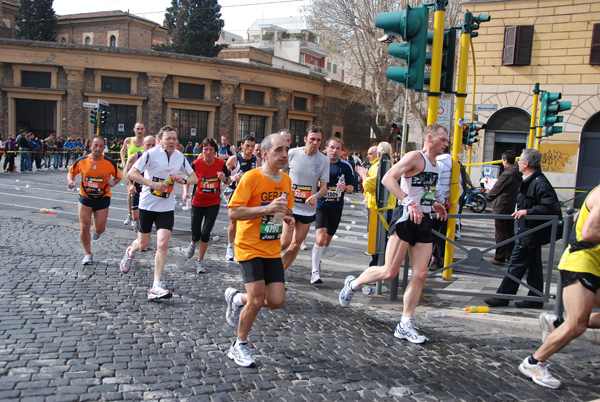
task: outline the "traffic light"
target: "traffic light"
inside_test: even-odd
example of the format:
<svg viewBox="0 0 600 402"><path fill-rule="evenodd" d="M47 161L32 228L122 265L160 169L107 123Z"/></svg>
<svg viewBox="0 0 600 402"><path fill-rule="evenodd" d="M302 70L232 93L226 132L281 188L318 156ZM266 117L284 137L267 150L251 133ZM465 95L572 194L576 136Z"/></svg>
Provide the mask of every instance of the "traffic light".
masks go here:
<svg viewBox="0 0 600 402"><path fill-rule="evenodd" d="M453 92L453 86L455 71L456 43L456 28L449 28L444 31L442 60L440 86L440 91L448 93ZM428 31L427 42L429 45L433 45L433 31ZM426 52L426 64L431 66L432 56L432 52ZM429 85L431 72L425 72L424 81L425 85Z"/></svg>
<svg viewBox="0 0 600 402"><path fill-rule="evenodd" d="M402 139L402 137L403 127L401 123L392 123L392 126L391 124L392 129L396 130L396 140L401 141Z"/></svg>
<svg viewBox="0 0 600 402"><path fill-rule="evenodd" d="M110 114L109 112L105 110L101 110L100 113L100 124L102 125L106 125L107 123L107 119Z"/></svg>
<svg viewBox="0 0 600 402"><path fill-rule="evenodd" d="M90 115L90 123L96 125L98 121L98 110L99 109L95 108L91 110Z"/></svg>
<svg viewBox="0 0 600 402"><path fill-rule="evenodd" d="M547 137L563 132L563 127L555 127L554 124L563 122L564 117L557 114L560 112L571 110L572 102L568 101L559 101L563 95L560 92L554 93L543 91L540 100L541 104L540 119L540 126L545 126L546 128L545 132L542 136Z"/></svg>
<svg viewBox="0 0 600 402"><path fill-rule="evenodd" d="M463 132L462 143L465 145L471 146L475 143L479 141L476 137L479 135L479 130L487 128L486 124L475 122L471 123L467 123L463 125Z"/></svg>
<svg viewBox="0 0 600 402"><path fill-rule="evenodd" d="M462 33L469 33L471 36L473 38L478 36L478 32L473 32L479 29L480 22L487 22L491 20L490 15L482 14L476 15L478 16L473 16L472 12L467 11L464 15L464 22L462 28Z"/></svg>
<svg viewBox="0 0 600 402"><path fill-rule="evenodd" d="M391 43L388 49L388 53L398 60L404 61L407 67L388 67L387 74L387 78L404 85L409 89L423 91L423 86L427 39L428 15L428 9L425 5L414 9L407 5L407 10L377 14L376 19L376 26L383 29L386 34L393 36L401 36L406 43Z"/></svg>

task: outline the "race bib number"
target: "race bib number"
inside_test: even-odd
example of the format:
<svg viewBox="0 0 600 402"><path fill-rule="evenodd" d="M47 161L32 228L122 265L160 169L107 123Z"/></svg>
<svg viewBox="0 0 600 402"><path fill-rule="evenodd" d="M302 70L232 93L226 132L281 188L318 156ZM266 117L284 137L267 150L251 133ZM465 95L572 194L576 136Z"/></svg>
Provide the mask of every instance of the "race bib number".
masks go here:
<svg viewBox="0 0 600 402"><path fill-rule="evenodd" d="M170 184L165 192L161 192L157 190L151 190L151 194L163 198L169 198L170 194L173 190L173 184ZM166 180L164 179L154 177L152 180L154 182L163 182Z"/></svg>
<svg viewBox="0 0 600 402"><path fill-rule="evenodd" d="M260 235L260 240L279 240L283 229L283 223L277 223L274 218L274 215L266 215L262 217Z"/></svg>
<svg viewBox="0 0 600 402"><path fill-rule="evenodd" d="M311 194L312 186L294 185L293 184L292 189L294 197L294 202L299 203L305 204L307 199L311 196Z"/></svg>
<svg viewBox="0 0 600 402"><path fill-rule="evenodd" d="M89 198L93 199L102 198L104 195L104 180L101 178L90 177L86 177L83 183L83 187L84 191L88 196Z"/></svg>
<svg viewBox="0 0 600 402"><path fill-rule="evenodd" d="M202 193L215 193L219 191L219 179L217 178L201 178L201 180L198 185L199 188Z"/></svg>
<svg viewBox="0 0 600 402"><path fill-rule="evenodd" d="M337 202L341 201L341 191L339 194L336 186L333 187L328 187L328 190L324 198L325 203L326 202Z"/></svg>
<svg viewBox="0 0 600 402"><path fill-rule="evenodd" d="M431 188L428 188L425 193L421 198L421 200L420 204L423 206L432 206L435 200L435 196L436 192L435 187Z"/></svg>

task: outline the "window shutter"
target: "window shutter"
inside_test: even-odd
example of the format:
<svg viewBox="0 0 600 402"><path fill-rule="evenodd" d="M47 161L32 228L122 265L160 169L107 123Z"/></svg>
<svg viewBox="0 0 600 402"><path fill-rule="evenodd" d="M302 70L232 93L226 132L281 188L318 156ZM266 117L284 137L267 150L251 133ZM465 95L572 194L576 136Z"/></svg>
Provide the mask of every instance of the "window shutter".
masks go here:
<svg viewBox="0 0 600 402"><path fill-rule="evenodd" d="M600 65L600 23L596 23L593 27L592 42L591 47L589 65Z"/></svg>
<svg viewBox="0 0 600 402"><path fill-rule="evenodd" d="M521 26L517 27L516 52L514 65L531 65L531 57L533 40L534 26L530 26Z"/></svg>
<svg viewBox="0 0 600 402"><path fill-rule="evenodd" d="M514 60L516 32L517 28L516 26L505 26L504 48L503 53L502 65L513 65Z"/></svg>

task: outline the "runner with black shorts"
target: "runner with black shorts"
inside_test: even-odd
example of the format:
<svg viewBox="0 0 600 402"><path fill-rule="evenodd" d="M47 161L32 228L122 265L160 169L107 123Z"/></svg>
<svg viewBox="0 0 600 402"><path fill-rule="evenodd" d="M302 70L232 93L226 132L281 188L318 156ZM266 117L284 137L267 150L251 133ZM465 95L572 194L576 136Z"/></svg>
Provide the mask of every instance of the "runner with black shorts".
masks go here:
<svg viewBox="0 0 600 402"><path fill-rule="evenodd" d="M174 217L175 199L172 195L174 183L185 184L197 184L197 178L190 164L181 152L176 149L178 143L176 130L169 126L163 126L157 135L160 139L159 145L145 152L137 161L128 173L128 179L143 185L140 197L139 212L139 218L140 226L137 238L126 251L120 263L120 271L125 274L129 272L136 252L144 249L148 246L153 224L157 227L157 249L155 258L154 279L152 287L148 292L148 300L168 299L172 297L172 292L166 289L162 282L162 277L167 255L168 244L174 224ZM187 179L181 177L181 174L188 175Z"/></svg>
<svg viewBox="0 0 600 402"><path fill-rule="evenodd" d="M342 215L344 204L344 193L353 193L354 187L354 176L352 167L349 163L340 158L343 144L342 139L335 137L331 137L326 143L325 151L330 163L329 170L329 181L327 185L328 190L324 197L317 202L316 219L316 241L312 251L312 265L311 284L321 284L321 260L338 228Z"/></svg>
<svg viewBox="0 0 600 402"><path fill-rule="evenodd" d="M92 141L90 154L78 158L70 168L67 175L68 189L76 188L75 177L81 173L81 182L79 196L78 212L80 224L80 238L85 254L81 264L88 265L93 263L91 248L91 236L96 241L105 230L110 202L110 188L115 186L121 179L121 173L113 159L103 155L106 140L102 137L96 136ZM93 235L90 235L92 216L94 216Z"/></svg>
<svg viewBox="0 0 600 402"><path fill-rule="evenodd" d="M140 194L142 190L142 186L138 183L130 181L126 175L134 164L144 152L156 145L156 140L154 136L146 136L143 141L143 149L129 156L124 171L124 178L127 184L130 202L131 222L132 229L137 233L139 230L139 225L138 214Z"/></svg>
<svg viewBox="0 0 600 402"><path fill-rule="evenodd" d="M251 355L248 344L248 334L260 309L264 306L274 309L282 307L285 300L285 290L284 271L281 258L281 246L280 239L283 222L294 223L291 211L294 202L291 190L291 181L288 175L280 171L287 163L289 146L284 138L278 134L270 134L261 144L264 165L259 168L247 172L240 182L229 204L229 215L231 220L236 220L238 225L235 248L235 256L240 263L247 293L242 294L233 288L229 288L224 292L227 306L226 319L228 324L237 328L237 338L230 347L228 357L241 366L246 367L255 366L255 361Z"/></svg>
<svg viewBox="0 0 600 402"><path fill-rule="evenodd" d="M348 306L353 296L363 285L396 277L403 262L407 251L409 252L412 271L412 276L404 294L402 318L393 335L400 339L405 339L413 343L424 343L428 338L419 334L414 326L412 318L425 281L432 252L431 211L435 212L440 220L445 220L447 215L443 199L435 192L439 172L435 157L441 155L449 144L447 131L445 127L435 124L426 127L423 133L424 139L424 147L422 151L413 151L408 153L383 176L382 182L401 203L394 211L389 230L390 235L386 250L384 266L370 266L357 278L348 275L339 296L339 302L344 307Z"/></svg>

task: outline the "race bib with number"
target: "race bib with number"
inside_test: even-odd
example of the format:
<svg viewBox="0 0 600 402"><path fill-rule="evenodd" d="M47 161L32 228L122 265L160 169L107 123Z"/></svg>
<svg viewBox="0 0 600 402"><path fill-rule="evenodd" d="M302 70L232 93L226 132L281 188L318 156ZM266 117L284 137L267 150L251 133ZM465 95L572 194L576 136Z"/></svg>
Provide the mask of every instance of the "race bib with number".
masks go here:
<svg viewBox="0 0 600 402"><path fill-rule="evenodd" d="M423 196L422 195L420 204L423 206L433 206L433 204L435 200L435 196L436 192L435 187L431 188L428 188L425 192Z"/></svg>
<svg viewBox="0 0 600 402"><path fill-rule="evenodd" d="M199 188L202 193L215 193L219 191L219 179L217 178L201 178L200 183L199 181L198 185Z"/></svg>
<svg viewBox="0 0 600 402"><path fill-rule="evenodd" d="M311 186L301 185L297 185L293 184L292 189L294 197L294 202L305 204L307 199L311 196L311 192L312 188Z"/></svg>
<svg viewBox="0 0 600 402"><path fill-rule="evenodd" d="M338 193L337 189L337 185L332 187L328 187L328 190L324 198L325 203L326 202L337 202L341 201L341 192Z"/></svg>
<svg viewBox="0 0 600 402"><path fill-rule="evenodd" d="M102 198L104 196L105 190L103 185L104 181L102 178L89 177L85 177L85 179L83 182L83 188L88 197L92 199Z"/></svg>
<svg viewBox="0 0 600 402"><path fill-rule="evenodd" d="M279 240L283 229L283 224L276 223L274 219L274 215L266 215L262 217L260 235L260 240Z"/></svg>

